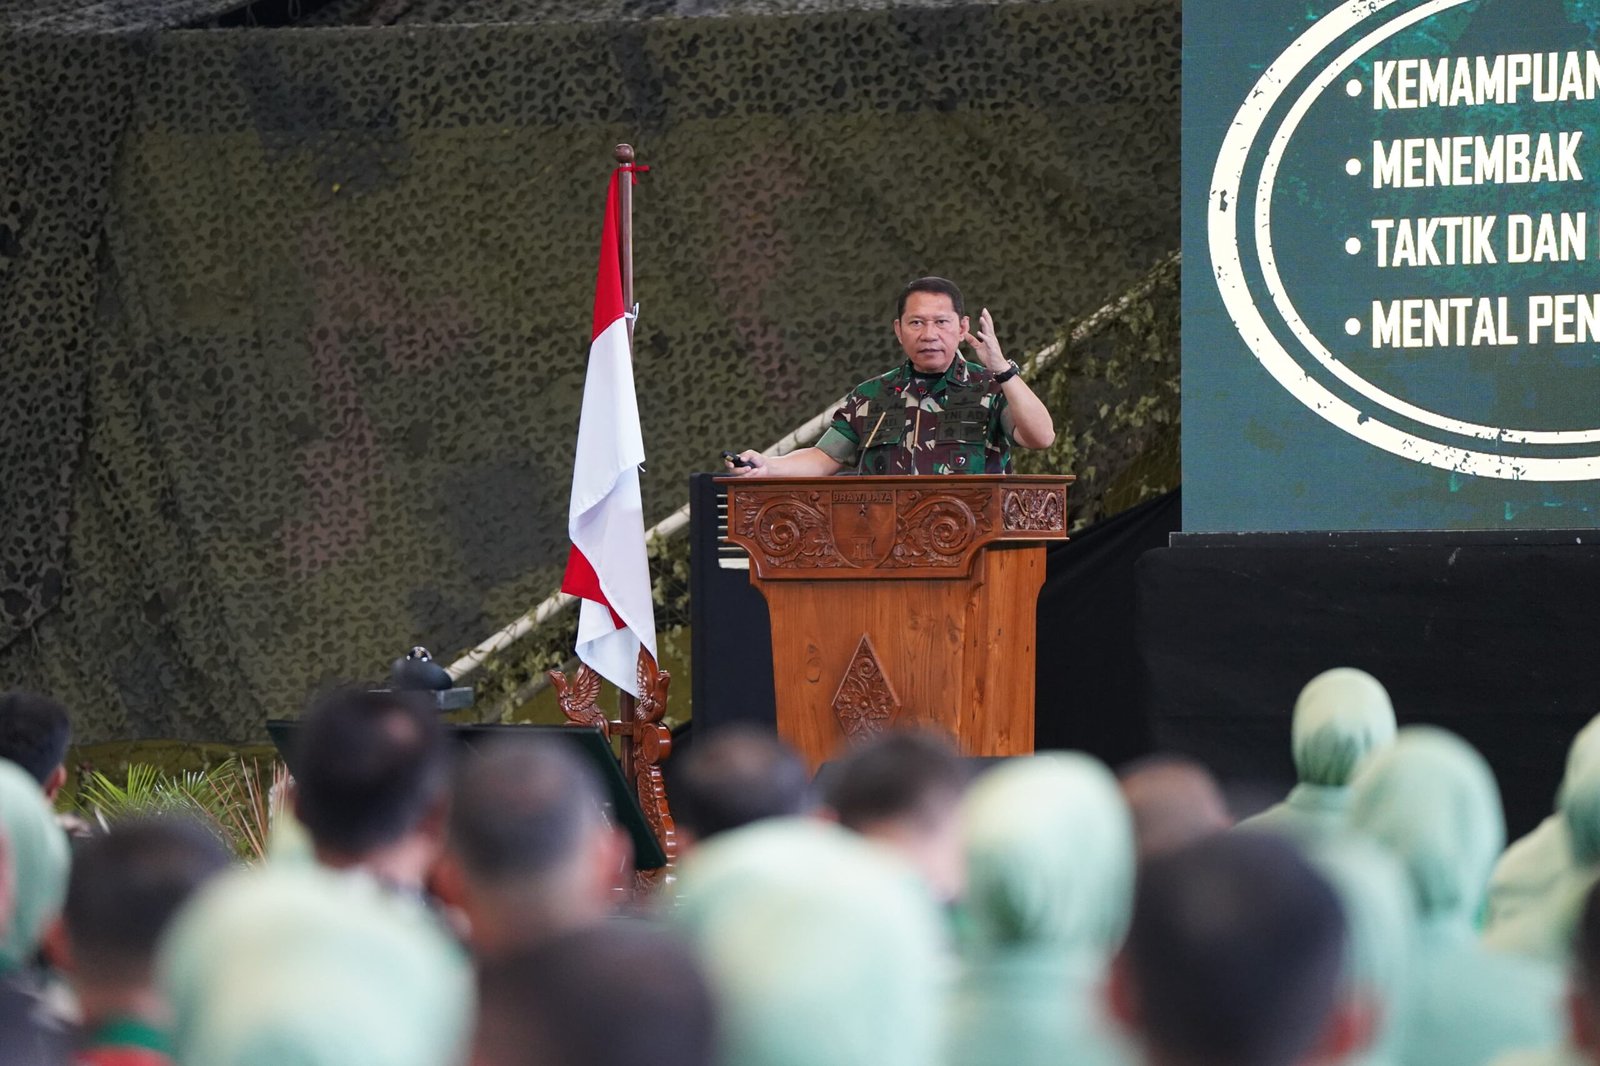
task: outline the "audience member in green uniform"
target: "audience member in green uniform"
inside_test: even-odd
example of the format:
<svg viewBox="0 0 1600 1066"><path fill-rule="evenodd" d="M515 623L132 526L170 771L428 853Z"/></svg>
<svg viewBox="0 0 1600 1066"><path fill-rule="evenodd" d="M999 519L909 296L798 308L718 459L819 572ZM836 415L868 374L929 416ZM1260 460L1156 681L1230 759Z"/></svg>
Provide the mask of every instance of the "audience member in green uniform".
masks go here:
<svg viewBox="0 0 1600 1066"><path fill-rule="evenodd" d="M1416 921L1410 886L1398 862L1380 847L1351 833L1309 844L1308 859L1334 890L1346 918L1345 996L1358 1030L1354 1041L1357 1050L1347 1062L1364 1066L1397 1066L1406 998L1410 981Z"/></svg>
<svg viewBox="0 0 1600 1066"><path fill-rule="evenodd" d="M35 779L16 764L0 759L0 819L8 841L13 877L13 898L10 924L0 939L0 977L28 968L33 962L48 925L58 916L65 896L70 864L69 845Z"/></svg>
<svg viewBox="0 0 1600 1066"><path fill-rule="evenodd" d="M128 817L112 823L109 831L94 835L77 846L62 917L48 937L53 960L66 972L77 1000L82 1029L77 1066L162 1066L170 1063L169 1007L156 985L154 970L157 943L176 914L203 885L231 868L233 856L213 827L192 818L168 815Z"/></svg>
<svg viewBox="0 0 1600 1066"><path fill-rule="evenodd" d="M1487 931L1493 933L1497 926L1516 919L1525 909L1539 910L1549 894L1574 864L1563 800L1571 783L1585 765L1600 762L1600 715L1578 732L1569 749L1564 777L1556 797L1556 811L1531 832L1508 847L1496 864L1489 886Z"/></svg>
<svg viewBox="0 0 1600 1066"><path fill-rule="evenodd" d="M1569 984L1567 996L1567 1032L1565 1041L1555 1046L1515 1051L1496 1059L1492 1066L1600 1066L1600 886L1592 886L1581 904L1571 945Z"/></svg>
<svg viewBox="0 0 1600 1066"><path fill-rule="evenodd" d="M1491 948L1564 964L1570 956L1572 938L1590 888L1600 876L1600 760L1587 760L1566 776L1560 793L1558 812L1568 857L1566 867L1555 871L1543 893L1522 899L1521 904L1486 929L1483 942Z"/></svg>
<svg viewBox="0 0 1600 1066"><path fill-rule="evenodd" d="M471 975L465 956L421 905L359 872L270 865L225 875L206 888L178 917L161 948L157 974L174 1012L175 1058L181 1066L443 1066L462 1060L472 1013Z"/></svg>
<svg viewBox="0 0 1600 1066"><path fill-rule="evenodd" d="M71 1042L68 1027L41 1010L36 991L29 982L21 980L22 974L13 971L0 976L0 1066L64 1066L69 1060ZM0 933L7 929L11 917L15 886L5 822L0 818Z"/></svg>
<svg viewBox="0 0 1600 1066"><path fill-rule="evenodd" d="M1120 1036L1105 1021L1101 1005L1106 967L1126 931L1134 877L1135 847L1132 822L1113 775L1097 761L1078 753L1015 759L977 779L963 803L963 832L968 873L962 965L951 1016L948 1066L1028 1066L1068 1062L1083 1065L1131 1060Z"/></svg>
<svg viewBox="0 0 1600 1066"><path fill-rule="evenodd" d="M1244 822L1240 826L1272 829L1306 840L1321 839L1343 829L1349 802L1349 782L1363 759L1394 741L1396 722L1389 695L1380 683L1369 674L1353 668L1336 668L1317 675L1302 689L1293 711L1291 744L1298 782L1283 801Z"/></svg>
<svg viewBox="0 0 1600 1066"><path fill-rule="evenodd" d="M1505 838L1498 788L1486 761L1464 741L1438 728L1412 727L1400 731L1394 746L1374 756L1358 774L1353 787L1350 824L1394 853L1405 869L1418 908L1418 944L1400 1059L1410 1066L1475 1066L1508 1049L1552 1043L1559 1033L1560 972L1556 967L1524 958L1490 952L1478 940L1473 922L1482 904L1490 871Z"/></svg>
<svg viewBox="0 0 1600 1066"><path fill-rule="evenodd" d="M941 914L910 866L835 825L816 820L773 819L719 835L702 845L683 863L675 919L699 953L718 1001L722 1024L723 1061L738 1066L927 1066L936 1059L941 993L948 983L940 967Z"/></svg>

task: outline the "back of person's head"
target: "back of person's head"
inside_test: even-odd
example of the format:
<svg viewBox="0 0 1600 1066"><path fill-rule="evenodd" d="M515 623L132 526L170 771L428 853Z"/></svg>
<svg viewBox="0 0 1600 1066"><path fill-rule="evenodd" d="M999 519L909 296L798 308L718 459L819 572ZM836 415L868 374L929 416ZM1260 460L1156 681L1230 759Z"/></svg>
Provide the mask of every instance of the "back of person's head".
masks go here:
<svg viewBox="0 0 1600 1066"><path fill-rule="evenodd" d="M202 884L229 867L233 858L214 830L191 818L169 815L130 818L113 823L108 832L86 839L75 851L63 913L71 969L76 980L101 985L138 986L151 981L157 943L172 918Z"/></svg>
<svg viewBox="0 0 1600 1066"><path fill-rule="evenodd" d="M675 823L682 839L692 843L765 819L803 814L811 807L811 784L806 765L797 753L769 730L734 725L697 739L673 772L671 799Z"/></svg>
<svg viewBox="0 0 1600 1066"><path fill-rule="evenodd" d="M894 851L913 866L937 898L951 903L964 891L965 873L958 807L970 776L948 739L923 729L890 732L859 746L828 770L823 799L841 824Z"/></svg>
<svg viewBox="0 0 1600 1066"><path fill-rule="evenodd" d="M504 742L481 754L466 756L456 767L448 830L449 848L475 882L491 885L537 879L561 870L574 858L588 835L607 828L602 787L593 770L555 739Z"/></svg>
<svg viewBox="0 0 1600 1066"><path fill-rule="evenodd" d="M1390 696L1378 680L1362 670L1350 668L1336 668L1322 672L1305 685L1295 703L1292 724L1292 752L1300 783L1324 786L1346 786L1360 763L1372 752L1393 742L1397 727Z"/></svg>
<svg viewBox="0 0 1600 1066"><path fill-rule="evenodd" d="M11 921L0 932L0 976L28 965L37 953L47 927L58 915L66 890L70 861L69 845L35 779L19 766L0 759L0 829L4 832L10 861L12 894Z"/></svg>
<svg viewBox="0 0 1600 1066"><path fill-rule="evenodd" d="M484 753L464 757L457 765L448 826L446 880L459 868L461 901L472 921L474 946L481 952L498 952L602 916L607 908L628 848L606 819L602 786L595 772L558 739L540 738L502 741Z"/></svg>
<svg viewBox="0 0 1600 1066"><path fill-rule="evenodd" d="M677 937L634 921L618 921L570 931L531 948L490 961L482 969L479 982L478 1020L473 1059L475 1066L711 1066L716 1060L715 1012L709 985L691 949ZM618 1005L641 1024L618 1024Z"/></svg>
<svg viewBox="0 0 1600 1066"><path fill-rule="evenodd" d="M1122 767L1118 775L1121 790L1133 818L1139 859L1144 859L1175 850L1230 828L1234 822L1221 790L1212 774L1198 761L1181 755L1160 753L1136 760Z"/></svg>
<svg viewBox="0 0 1600 1066"><path fill-rule="evenodd" d="M1383 845L1400 860L1411 882L1420 921L1462 925L1474 921L1484 897L1492 867L1505 842L1504 822L1496 780L1482 756L1462 739L1436 727L1414 726L1400 730L1393 745L1373 755L1354 779L1349 825Z"/></svg>
<svg viewBox="0 0 1600 1066"><path fill-rule="evenodd" d="M0 693L0 757L21 766L52 799L66 780L64 763L71 738L70 718L65 707L50 697L19 691Z"/></svg>
<svg viewBox="0 0 1600 1066"><path fill-rule="evenodd" d="M1128 940L1113 973L1112 1009L1155 1060L1202 1066L1290 1066L1317 1051L1327 1037L1340 992L1345 933L1343 916L1333 891L1289 844L1268 834L1223 834L1151 860L1140 870Z"/></svg>
<svg viewBox="0 0 1600 1066"><path fill-rule="evenodd" d="M1113 775L1098 761L1075 752L1013 759L977 778L962 804L963 830L968 870L965 904L973 941L984 950L1047 947L1064 951L1085 950L1104 957L1115 949L1126 929L1134 879L1135 851L1132 822Z"/></svg>
<svg viewBox="0 0 1600 1066"><path fill-rule="evenodd" d="M450 751L436 711L415 693L342 689L319 698L306 713L295 744L295 812L319 850L357 858L398 840L415 830L440 802L447 783Z"/></svg>
<svg viewBox="0 0 1600 1066"><path fill-rule="evenodd" d="M967 785L968 774L953 746L943 736L924 730L893 731L861 744L829 768L823 800L844 827L864 833L880 823L933 824L954 810Z"/></svg>
<svg viewBox="0 0 1600 1066"><path fill-rule="evenodd" d="M268 865L222 874L179 913L159 947L158 982L173 1010L175 1057L181 1066L428 1066L459 1061L470 1036L472 984L465 957L435 919L413 898L384 890L375 880L317 866Z"/></svg>
<svg viewBox="0 0 1600 1066"><path fill-rule="evenodd" d="M698 950L715 992L723 1023L724 1061L745 1066L925 1066L936 1059L943 987L940 947L942 919L932 900L903 870L857 836L818 819L773 819L712 841L686 858L679 875L680 898L672 917Z"/></svg>

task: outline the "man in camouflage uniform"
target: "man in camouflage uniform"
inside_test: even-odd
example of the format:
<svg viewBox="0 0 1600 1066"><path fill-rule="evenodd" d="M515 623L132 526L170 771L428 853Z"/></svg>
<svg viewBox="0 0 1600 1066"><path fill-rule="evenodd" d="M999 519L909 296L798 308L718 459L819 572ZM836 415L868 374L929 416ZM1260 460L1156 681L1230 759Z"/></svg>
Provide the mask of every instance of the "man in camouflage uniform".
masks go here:
<svg viewBox="0 0 1600 1066"><path fill-rule="evenodd" d="M815 446L772 458L751 450L740 454L748 466L733 468L742 475L826 476L848 468L864 474L912 474L1009 473L1011 446L1046 448L1054 439L1053 421L1046 408L1018 374L1017 365L1005 358L996 339L992 317L983 308L976 335L971 332L958 288L946 279L927 277L910 283L900 296L894 330L907 358L899 367L854 387ZM971 345L981 361L968 361L958 350L962 340Z"/></svg>

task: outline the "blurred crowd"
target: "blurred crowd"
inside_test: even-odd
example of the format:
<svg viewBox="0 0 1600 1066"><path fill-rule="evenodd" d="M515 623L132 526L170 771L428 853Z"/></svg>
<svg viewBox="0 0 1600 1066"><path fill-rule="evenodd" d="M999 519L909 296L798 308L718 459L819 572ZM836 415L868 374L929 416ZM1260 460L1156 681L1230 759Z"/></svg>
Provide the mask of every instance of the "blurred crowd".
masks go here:
<svg viewBox="0 0 1600 1066"><path fill-rule="evenodd" d="M1383 685L1360 670L1336 669L1312 679L1293 708L1292 753L1299 781L1280 802L1239 822L1206 768L1177 755L1153 756L1114 771L1079 752L967 761L930 732L891 732L854 748L816 775L771 733L731 728L701 738L675 763L671 791L680 857L663 884L641 887L629 837L603 780L570 742L545 732L458 751L434 709L404 693L339 690L310 706L294 740L292 793L266 860L243 864L204 820L147 813L67 833L54 809L71 732L67 711L45 696L0 695L0 1066L1034 1066L1234 1066L1600 1063L1600 723L1574 738L1566 768L1551 767L1554 814L1508 848L1498 786L1483 757L1459 737L1432 727L1399 728Z"/></svg>

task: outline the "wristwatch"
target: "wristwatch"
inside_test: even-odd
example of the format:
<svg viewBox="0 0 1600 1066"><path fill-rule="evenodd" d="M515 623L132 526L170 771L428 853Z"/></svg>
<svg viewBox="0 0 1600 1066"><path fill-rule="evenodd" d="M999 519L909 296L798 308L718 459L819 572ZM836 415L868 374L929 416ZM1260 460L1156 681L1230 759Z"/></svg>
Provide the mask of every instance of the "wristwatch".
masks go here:
<svg viewBox="0 0 1600 1066"><path fill-rule="evenodd" d="M1009 369L996 374L993 379L996 385L1001 385L1010 380L1018 374L1020 370L1019 365L1013 360L1008 360L1009 364Z"/></svg>

